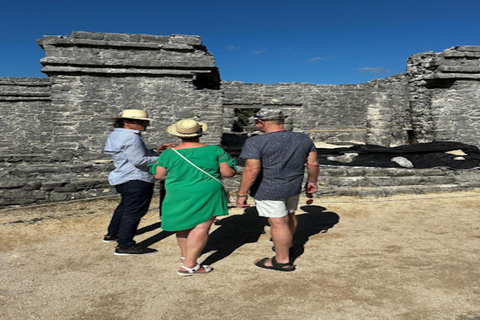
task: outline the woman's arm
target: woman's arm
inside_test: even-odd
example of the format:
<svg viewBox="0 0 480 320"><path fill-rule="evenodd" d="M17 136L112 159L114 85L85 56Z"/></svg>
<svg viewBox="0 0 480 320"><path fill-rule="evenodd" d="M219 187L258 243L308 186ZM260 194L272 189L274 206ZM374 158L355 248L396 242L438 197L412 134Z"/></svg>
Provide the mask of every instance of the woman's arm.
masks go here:
<svg viewBox="0 0 480 320"><path fill-rule="evenodd" d="M155 179L160 180L165 180L167 175L167 170L163 167L157 165L156 168L156 174L154 175Z"/></svg>
<svg viewBox="0 0 480 320"><path fill-rule="evenodd" d="M223 163L219 163L220 172L222 176L227 177L233 177L236 173L236 172L233 168L229 166L228 162L221 162Z"/></svg>

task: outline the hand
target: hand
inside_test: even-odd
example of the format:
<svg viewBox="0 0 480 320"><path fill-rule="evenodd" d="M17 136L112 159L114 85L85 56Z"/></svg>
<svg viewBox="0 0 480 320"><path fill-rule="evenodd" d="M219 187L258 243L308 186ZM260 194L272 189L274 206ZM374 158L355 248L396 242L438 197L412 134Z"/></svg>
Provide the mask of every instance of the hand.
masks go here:
<svg viewBox="0 0 480 320"><path fill-rule="evenodd" d="M240 197L237 196L236 203L236 207L239 208L246 208L251 206L247 204L247 200L248 196L244 196Z"/></svg>
<svg viewBox="0 0 480 320"><path fill-rule="evenodd" d="M168 143L170 144L165 144L157 147L156 150L159 153L163 152L162 151L167 149L170 148L174 147L178 145L178 143Z"/></svg>
<svg viewBox="0 0 480 320"><path fill-rule="evenodd" d="M310 194L312 194L318 191L318 186L316 182L307 182L307 184L305 186L305 193L308 198L309 193Z"/></svg>

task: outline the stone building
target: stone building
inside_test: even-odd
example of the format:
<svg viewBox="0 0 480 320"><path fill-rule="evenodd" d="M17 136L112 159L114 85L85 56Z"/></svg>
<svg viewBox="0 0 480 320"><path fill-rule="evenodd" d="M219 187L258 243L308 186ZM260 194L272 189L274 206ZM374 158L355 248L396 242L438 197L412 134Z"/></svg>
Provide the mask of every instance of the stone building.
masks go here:
<svg viewBox="0 0 480 320"><path fill-rule="evenodd" d="M408 59L406 73L355 85L319 85L302 83L262 84L249 84L238 82L222 82L214 59L198 36L175 35L169 36L75 32L70 36L47 36L37 41L46 52L41 62L47 78L0 78L0 108L3 114L0 127L0 173L2 181L0 188L0 207L27 204L52 202L110 195L113 191L105 180L111 166L110 160L101 152L110 129L109 118L128 108L146 109L155 120L145 136L147 144L153 145L173 141L164 131L168 125L182 118L195 117L209 124L209 133L203 141L210 144L221 144L232 150L240 147L247 134L237 123L239 112L275 106L291 114L288 125L293 130L307 133L316 141L340 144L373 144L383 146L399 146L417 142L456 141L479 146L477 139L480 127L480 46L459 46L439 53L431 52L416 54Z"/></svg>

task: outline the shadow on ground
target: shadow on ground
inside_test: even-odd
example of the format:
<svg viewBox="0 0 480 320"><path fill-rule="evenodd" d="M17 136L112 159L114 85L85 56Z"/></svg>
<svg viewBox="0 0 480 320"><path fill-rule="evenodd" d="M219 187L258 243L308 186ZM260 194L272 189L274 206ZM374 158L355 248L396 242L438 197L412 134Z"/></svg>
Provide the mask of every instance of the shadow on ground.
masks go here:
<svg viewBox="0 0 480 320"><path fill-rule="evenodd" d="M138 243L138 245L146 247L148 247L176 233L175 232L161 231L160 231L159 233L148 238ZM140 235L157 229L161 228L161 222L157 222L139 229L137 230L136 235Z"/></svg>
<svg viewBox="0 0 480 320"><path fill-rule="evenodd" d="M265 233L265 226L269 226L266 218L258 216L258 213L255 207L248 207L242 215L235 215L216 221L215 224L221 226L210 234L207 244L202 253L202 255L212 251L216 251L206 258L201 264L210 265L228 256L245 244L257 242L261 234ZM293 253L291 258L294 262L298 257L304 253L304 246L307 242L310 236L320 233L325 233L337 223L339 222L339 216L333 212L325 211L326 208L319 206L311 205L301 207L306 213L297 215L298 223L298 227L293 239Z"/></svg>

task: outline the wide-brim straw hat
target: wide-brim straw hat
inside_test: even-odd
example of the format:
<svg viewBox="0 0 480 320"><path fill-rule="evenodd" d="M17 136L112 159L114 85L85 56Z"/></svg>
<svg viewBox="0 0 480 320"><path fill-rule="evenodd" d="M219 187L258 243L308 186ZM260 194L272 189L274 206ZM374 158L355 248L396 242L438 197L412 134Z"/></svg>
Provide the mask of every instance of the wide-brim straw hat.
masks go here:
<svg viewBox="0 0 480 320"><path fill-rule="evenodd" d="M166 131L170 134L182 138L186 138L199 136L204 135L208 127L206 123L202 122L198 122L192 119L185 119L177 122L169 126Z"/></svg>
<svg viewBox="0 0 480 320"><path fill-rule="evenodd" d="M111 118L114 120L122 119L126 119L143 120L151 121L154 119L149 118L146 110L130 109L126 109L128 110L123 110L121 114L119 116Z"/></svg>

